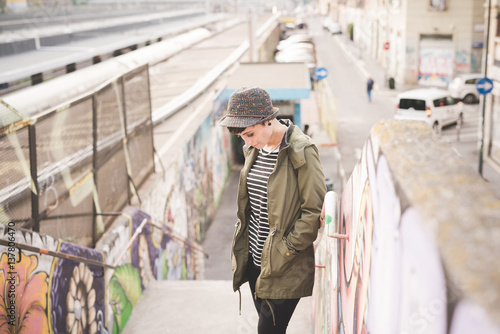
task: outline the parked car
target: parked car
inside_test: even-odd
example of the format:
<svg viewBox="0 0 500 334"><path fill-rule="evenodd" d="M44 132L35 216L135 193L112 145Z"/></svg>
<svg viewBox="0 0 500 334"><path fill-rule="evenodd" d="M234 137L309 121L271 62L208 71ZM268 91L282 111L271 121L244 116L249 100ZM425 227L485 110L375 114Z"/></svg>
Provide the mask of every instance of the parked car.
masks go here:
<svg viewBox="0 0 500 334"><path fill-rule="evenodd" d="M452 97L457 98L461 100L466 104L470 104L479 102L479 94L476 87L476 82L484 76L480 73L474 73L468 74L460 75L454 78L449 84L448 89Z"/></svg>
<svg viewBox="0 0 500 334"><path fill-rule="evenodd" d="M313 44L304 42L305 43L294 43L278 44L277 48L275 49L278 51L300 50L308 51L313 53L315 50L315 48Z"/></svg>
<svg viewBox="0 0 500 334"><path fill-rule="evenodd" d="M407 91L397 95L397 104L394 119L401 119L421 120L426 122L433 128L435 132L440 132L443 127L452 124L459 122L463 122L463 105L461 101L451 96L448 91L434 88L424 88Z"/></svg>
<svg viewBox="0 0 500 334"><path fill-rule="evenodd" d="M299 40L295 41L286 39L279 42L275 49L278 51L280 51L287 48L296 46L313 47L314 47L314 45L312 41L304 40Z"/></svg>
<svg viewBox="0 0 500 334"><path fill-rule="evenodd" d="M275 55L275 62L301 62L306 63L309 68L311 69L315 67L316 63L315 47L313 41L312 36L305 34L294 34L283 40L279 42L276 48Z"/></svg>
<svg viewBox="0 0 500 334"><path fill-rule="evenodd" d="M292 34L290 35L285 39L279 42L311 42L312 44L313 40L312 35L301 33L298 34Z"/></svg>
<svg viewBox="0 0 500 334"><path fill-rule="evenodd" d="M293 62L300 62L305 63L310 70L316 66L316 59L314 54L308 51L300 50L296 50L286 51L287 50L276 53L275 58L276 62L288 63Z"/></svg>
<svg viewBox="0 0 500 334"><path fill-rule="evenodd" d="M324 20L323 24L323 28L328 31L332 34L339 34L343 33L341 31L340 25L336 22L330 17L328 17Z"/></svg>

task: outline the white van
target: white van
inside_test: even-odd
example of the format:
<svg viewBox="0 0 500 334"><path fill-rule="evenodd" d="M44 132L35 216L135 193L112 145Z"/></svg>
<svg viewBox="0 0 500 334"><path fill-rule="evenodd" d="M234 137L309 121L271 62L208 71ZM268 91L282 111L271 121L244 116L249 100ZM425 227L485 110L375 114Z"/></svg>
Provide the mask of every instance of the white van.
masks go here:
<svg viewBox="0 0 500 334"><path fill-rule="evenodd" d="M401 119L421 120L427 122L436 132L440 132L443 127L455 123L459 121L463 123L463 105L461 101L450 96L449 92L441 89L431 88L424 88L407 91L397 95L397 104L394 119Z"/></svg>

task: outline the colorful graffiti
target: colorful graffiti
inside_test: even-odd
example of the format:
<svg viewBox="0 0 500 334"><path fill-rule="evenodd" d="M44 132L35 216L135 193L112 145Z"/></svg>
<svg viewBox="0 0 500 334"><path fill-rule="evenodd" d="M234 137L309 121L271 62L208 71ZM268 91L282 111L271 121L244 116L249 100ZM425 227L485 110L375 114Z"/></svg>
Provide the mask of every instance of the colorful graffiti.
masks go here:
<svg viewBox="0 0 500 334"><path fill-rule="evenodd" d="M113 252L108 248L103 252L44 236L28 231L17 230L11 238L21 245L35 245L41 249L40 254L36 254L13 247L6 247L0 258L0 333L121 333L125 326L134 308L150 281L160 279L187 279L196 277L195 268L190 265L192 253L191 244L181 242L182 238L175 238L171 229L166 225L153 227L150 216L136 207L127 207L115 224L118 231L129 236L110 243L113 247ZM137 233L143 221L150 222L142 228L123 259L119 255L126 248L131 236ZM112 266L119 260L119 265L114 269L95 264L100 263ZM6 235L8 227L0 226L0 235ZM151 232L155 229L160 229L160 239L154 240L157 235ZM58 252L59 256L42 255L49 251ZM84 261L74 261L75 256Z"/></svg>
<svg viewBox="0 0 500 334"><path fill-rule="evenodd" d="M424 333L455 334L468 332L467 328L474 332L489 333L498 333L499 329L480 306L463 297L461 290L449 279L434 237L424 228L423 219L418 210L412 206L395 181L395 175L386 156L380 152L378 146L369 139L340 199L324 198L333 207L338 206L338 220L335 213L326 214L326 224L316 243L316 282L313 297L314 306L313 315L315 333L354 333L358 334L375 333Z"/></svg>
<svg viewBox="0 0 500 334"><path fill-rule="evenodd" d="M137 268L130 264L124 264L115 270L109 282L109 304L113 315L112 320L112 334L120 333L124 328L131 314L133 309L142 295L141 279Z"/></svg>
<svg viewBox="0 0 500 334"><path fill-rule="evenodd" d="M420 53L419 57L418 76L419 84L428 85L435 85L446 86L450 81L453 73L454 65L454 59L453 50L445 48L436 47L434 48L423 48Z"/></svg>
<svg viewBox="0 0 500 334"><path fill-rule="evenodd" d="M455 69L458 71L462 71L466 72L470 71L471 63L471 54L468 52L464 50L460 51L456 51L455 54Z"/></svg>
<svg viewBox="0 0 500 334"><path fill-rule="evenodd" d="M105 273L103 267L76 262L68 259L54 258L50 279L51 284L49 296L49 309L51 329L53 333L78 333L82 332L97 333L97 329L104 326L104 300L96 296L104 296L105 292ZM59 245L58 251L65 254L70 254L97 261L103 263L103 257L101 253L92 249L84 248L70 243L62 242Z"/></svg>
<svg viewBox="0 0 500 334"><path fill-rule="evenodd" d="M47 274L43 272L35 271L38 266L38 258L34 255L20 254L20 263L9 261L8 253L3 253L0 259L1 272L0 275L0 283L3 288L0 293L0 333L49 333L47 313L47 293L48 289Z"/></svg>

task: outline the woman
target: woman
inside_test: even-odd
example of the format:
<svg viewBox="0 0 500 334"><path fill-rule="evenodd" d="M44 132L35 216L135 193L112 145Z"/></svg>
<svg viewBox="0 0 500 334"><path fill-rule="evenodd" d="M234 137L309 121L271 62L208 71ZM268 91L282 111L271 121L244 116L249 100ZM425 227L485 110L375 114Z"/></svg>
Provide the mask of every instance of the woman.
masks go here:
<svg viewBox="0 0 500 334"><path fill-rule="evenodd" d="M282 121L277 120L278 108L273 107L269 94L259 87L247 88L243 87L234 92L229 99L227 115L221 120L220 125L227 127L231 133L239 135L245 142L244 150L245 164L241 171L237 199L237 220L232 249L233 290L238 292L242 284L248 281L259 317L258 334L270 333L275 334L286 333L286 328L300 298L312 295L315 265L313 243L317 236L323 199L326 192L325 181L319 158L318 149L310 138L288 120Z"/></svg>

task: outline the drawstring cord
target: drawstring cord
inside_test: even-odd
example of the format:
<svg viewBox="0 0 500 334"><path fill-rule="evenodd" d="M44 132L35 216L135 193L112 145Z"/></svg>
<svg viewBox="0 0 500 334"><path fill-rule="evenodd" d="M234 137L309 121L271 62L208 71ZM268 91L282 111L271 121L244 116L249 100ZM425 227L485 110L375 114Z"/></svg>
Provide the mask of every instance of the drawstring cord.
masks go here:
<svg viewBox="0 0 500 334"><path fill-rule="evenodd" d="M273 318L273 325L276 326L275 319L274 311L272 307L272 306L266 298L265 300L269 307Z"/></svg>
<svg viewBox="0 0 500 334"><path fill-rule="evenodd" d="M238 287L239 299L239 315L241 315L242 303L241 292L239 288Z"/></svg>

